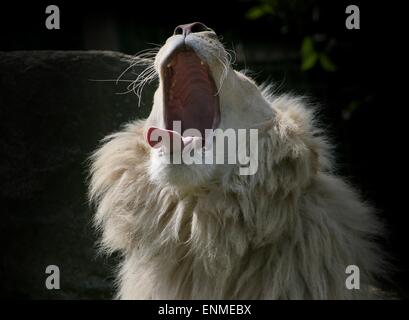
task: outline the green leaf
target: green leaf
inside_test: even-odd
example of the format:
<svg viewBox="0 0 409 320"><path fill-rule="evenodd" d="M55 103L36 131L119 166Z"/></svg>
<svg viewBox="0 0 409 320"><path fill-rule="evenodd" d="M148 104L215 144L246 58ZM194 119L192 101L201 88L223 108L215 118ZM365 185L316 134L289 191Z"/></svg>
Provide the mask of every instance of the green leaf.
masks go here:
<svg viewBox="0 0 409 320"><path fill-rule="evenodd" d="M305 37L302 44L301 49L301 58L302 62L301 65L301 69L302 71L306 71L314 67L318 59L318 54L315 50L313 41L311 37Z"/></svg>
<svg viewBox="0 0 409 320"><path fill-rule="evenodd" d="M337 67L336 66L328 56L327 54L323 53L321 53L319 57L319 60L321 65L323 69L329 72L333 72L336 71Z"/></svg>
<svg viewBox="0 0 409 320"><path fill-rule="evenodd" d="M274 11L272 5L268 3L263 4L252 8L246 13L246 18L252 20L258 19L259 18L265 15L274 13Z"/></svg>
<svg viewBox="0 0 409 320"><path fill-rule="evenodd" d="M318 59L318 54L315 52L313 52L308 55L304 55L302 58L302 62L301 69L302 71L306 71L314 67Z"/></svg>
<svg viewBox="0 0 409 320"><path fill-rule="evenodd" d="M313 41L311 37L305 37L303 40L303 42L301 48L301 52L302 58L306 57L314 53L315 53L315 51Z"/></svg>
<svg viewBox="0 0 409 320"><path fill-rule="evenodd" d="M246 14L246 18L252 20L258 19L264 15L265 15L265 11L263 10L262 6L258 6L250 9Z"/></svg>

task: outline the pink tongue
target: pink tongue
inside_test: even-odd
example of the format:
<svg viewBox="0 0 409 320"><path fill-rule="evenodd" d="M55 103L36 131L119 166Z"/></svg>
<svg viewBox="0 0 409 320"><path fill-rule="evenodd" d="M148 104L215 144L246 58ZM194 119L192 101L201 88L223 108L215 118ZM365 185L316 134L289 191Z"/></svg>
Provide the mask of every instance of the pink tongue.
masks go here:
<svg viewBox="0 0 409 320"><path fill-rule="evenodd" d="M194 137L190 136L186 137L181 136L178 132L171 130L164 129L156 127L149 127L147 133L146 138L149 145L153 148L157 149L162 148L164 151L169 153L172 152L184 151L185 148L189 145L191 145L189 149L196 146L201 145L202 139L198 137Z"/></svg>

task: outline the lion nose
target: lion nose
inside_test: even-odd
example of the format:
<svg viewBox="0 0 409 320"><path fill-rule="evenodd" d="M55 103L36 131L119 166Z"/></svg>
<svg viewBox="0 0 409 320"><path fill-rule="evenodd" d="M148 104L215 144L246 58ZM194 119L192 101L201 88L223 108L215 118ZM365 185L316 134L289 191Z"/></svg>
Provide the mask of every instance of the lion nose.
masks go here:
<svg viewBox="0 0 409 320"><path fill-rule="evenodd" d="M209 28L204 24L200 22L192 22L194 23L185 24L177 26L174 31L174 35L183 35L185 38L188 34L192 33L204 31L210 31L211 29Z"/></svg>

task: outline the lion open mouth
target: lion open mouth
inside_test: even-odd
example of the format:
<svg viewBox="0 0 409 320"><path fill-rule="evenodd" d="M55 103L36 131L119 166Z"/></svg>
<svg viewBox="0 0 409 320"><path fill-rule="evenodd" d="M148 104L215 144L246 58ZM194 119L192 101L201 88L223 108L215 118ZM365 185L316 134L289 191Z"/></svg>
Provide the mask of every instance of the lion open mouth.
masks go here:
<svg viewBox="0 0 409 320"><path fill-rule="evenodd" d="M151 139L151 134L154 130L158 129L161 134L168 133L171 140L177 137L182 140L181 148L193 141L191 136L180 136L186 129L195 129L199 131L203 140L205 137L205 129L214 129L219 125L220 119L220 115L219 100L216 87L210 72L209 66L199 58L199 56L192 50L178 50L170 56L164 64L162 72L164 93L164 120L166 128L161 129L151 127L148 131L148 143L153 147L157 147L160 141ZM181 132L174 132L173 121L180 121L181 127ZM169 149L173 148L168 145Z"/></svg>

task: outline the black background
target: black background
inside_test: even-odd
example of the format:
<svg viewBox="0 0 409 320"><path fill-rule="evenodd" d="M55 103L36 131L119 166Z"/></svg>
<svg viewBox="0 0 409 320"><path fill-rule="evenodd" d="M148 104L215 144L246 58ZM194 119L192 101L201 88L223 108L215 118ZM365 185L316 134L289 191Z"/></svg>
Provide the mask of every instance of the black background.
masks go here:
<svg viewBox="0 0 409 320"><path fill-rule="evenodd" d="M321 9L319 22L304 23L310 16L299 12L289 19L290 33L280 33L282 20L276 20L265 17L254 21L243 18L255 3L251 1L219 1L215 2L193 1L116 1L66 1L2 3L0 10L0 47L1 51L26 50L117 50L131 54L147 47L149 42L162 43L178 24L194 21L202 21L222 35L227 46L241 41L245 45L267 44L269 49L286 52L287 48L298 48L305 34L325 33L337 39L340 44L333 56L339 69L333 75L316 70L306 73L286 72L285 67L269 74L268 68L256 63L249 65L259 71L258 80L271 79L281 84L281 89L308 95L321 106L323 122L336 147L338 170L358 187L365 198L372 202L387 226L389 235L384 245L390 256L395 269L392 283L387 285L387 289L398 293L400 297L407 298L409 293L409 273L407 199L407 165L406 157L408 121L406 116L407 102L407 20L404 9L398 2L352 1L310 1ZM5 249L2 258L1 279L8 279L8 287L3 289L3 296L36 298L30 291L31 287L24 287L26 275L20 271L17 260L13 265L5 262L15 259L13 251ZM19 247L24 251L48 251L47 240L47 228L39 235L6 233L13 226L3 225L6 246L22 240L18 237L29 237L24 243L31 242L33 246ZM15 196L3 192L5 206L0 215L5 217L24 211L28 212L24 219L30 220L30 211L39 215L39 209L27 207L30 203ZM345 8L350 3L359 5L361 13L361 29L352 31L345 28ZM45 17L45 7L50 4L58 5L61 12L61 30L47 30L44 25ZM108 21L113 22L119 31L120 38L113 42L105 41L94 32ZM352 98L361 101L360 106L348 121L342 118L344 107ZM63 184L45 184L38 193L53 196L52 188L66 188L65 171L60 171ZM21 123L30 122L31 112L20 112ZM3 125L8 118L7 110L0 105ZM98 139L118 127L117 123L98 135ZM45 208L52 205L52 200L45 200L40 203ZM45 129L29 133L33 139ZM15 279L20 284L18 288L9 288ZM7 182L1 177L3 190L8 187ZM96 146L97 141L88 146L87 152ZM25 82L20 92L24 95L24 86L33 85ZM88 261L73 261L77 266ZM51 128L54 124L50 120L45 126ZM0 94L5 95L4 88L0 88ZM263 50L263 46L258 45L257 50ZM280 82L288 76L287 83ZM83 179L84 175L80 174L77 179ZM74 189L78 181L71 184ZM85 190L83 184L79 190ZM54 175L52 179L60 178ZM82 161L78 166L83 167Z"/></svg>

